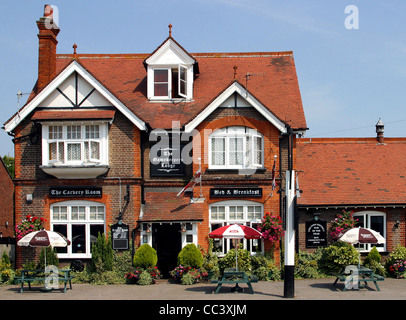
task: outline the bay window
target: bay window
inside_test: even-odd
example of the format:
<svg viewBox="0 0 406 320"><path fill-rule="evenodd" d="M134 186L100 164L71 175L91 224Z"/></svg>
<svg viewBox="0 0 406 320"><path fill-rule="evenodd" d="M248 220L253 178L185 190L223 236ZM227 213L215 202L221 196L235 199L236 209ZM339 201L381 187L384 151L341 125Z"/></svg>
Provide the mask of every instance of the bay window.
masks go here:
<svg viewBox="0 0 406 320"><path fill-rule="evenodd" d="M72 168L82 167L87 168L97 166L108 166L108 143L107 138L108 130L107 123L99 122L101 123L73 123L68 124L62 123L43 124L42 129L42 170L59 178L67 174L73 177L83 175L83 172L75 173ZM98 176L106 171L95 170L97 171L88 170L86 174L88 178ZM55 167L60 168L70 168L71 172L63 174L59 171L54 170Z"/></svg>
<svg viewBox="0 0 406 320"><path fill-rule="evenodd" d="M210 135L209 140L209 168L214 169L232 169L255 168L263 168L263 136L255 130L247 127L237 126L231 126L225 128L219 129Z"/></svg>
<svg viewBox="0 0 406 320"><path fill-rule="evenodd" d="M256 229L263 216L263 205L259 203L251 201L233 200L235 201L222 201L211 204L209 209L210 213L210 232L225 225L235 224L246 225ZM242 243L244 249L246 249L252 253L263 251L263 243L262 239L255 239L251 240L243 239L213 239L213 251L220 255L226 254L229 250L234 248L240 243Z"/></svg>

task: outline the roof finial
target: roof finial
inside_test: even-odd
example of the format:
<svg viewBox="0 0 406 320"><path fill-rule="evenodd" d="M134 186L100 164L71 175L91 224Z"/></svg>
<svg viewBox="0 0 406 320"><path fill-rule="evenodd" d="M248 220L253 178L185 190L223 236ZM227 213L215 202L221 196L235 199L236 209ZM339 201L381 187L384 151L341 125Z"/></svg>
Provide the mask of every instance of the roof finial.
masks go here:
<svg viewBox="0 0 406 320"><path fill-rule="evenodd" d="M76 52L77 47L76 42L73 46L74 51L73 55L74 54L76 60L77 50Z"/></svg>
<svg viewBox="0 0 406 320"><path fill-rule="evenodd" d="M172 24L170 24L168 25L169 31L169 37L172 37Z"/></svg>
<svg viewBox="0 0 406 320"><path fill-rule="evenodd" d="M238 67L236 66L233 67L234 71L234 81L236 79L237 75L237 71Z"/></svg>

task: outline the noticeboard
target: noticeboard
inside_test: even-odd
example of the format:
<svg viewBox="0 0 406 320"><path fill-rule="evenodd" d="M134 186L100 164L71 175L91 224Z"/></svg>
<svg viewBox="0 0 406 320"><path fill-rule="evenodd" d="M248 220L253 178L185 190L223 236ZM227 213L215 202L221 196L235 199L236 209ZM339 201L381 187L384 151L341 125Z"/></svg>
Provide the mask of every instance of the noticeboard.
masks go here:
<svg viewBox="0 0 406 320"><path fill-rule="evenodd" d="M314 248L323 247L327 246L327 233L326 228L327 226L326 221L315 219L307 221L306 222L306 248Z"/></svg>
<svg viewBox="0 0 406 320"><path fill-rule="evenodd" d="M122 224L117 223L117 224L111 226L111 228L112 246L114 250L127 250L129 247L129 226L125 224L120 223Z"/></svg>

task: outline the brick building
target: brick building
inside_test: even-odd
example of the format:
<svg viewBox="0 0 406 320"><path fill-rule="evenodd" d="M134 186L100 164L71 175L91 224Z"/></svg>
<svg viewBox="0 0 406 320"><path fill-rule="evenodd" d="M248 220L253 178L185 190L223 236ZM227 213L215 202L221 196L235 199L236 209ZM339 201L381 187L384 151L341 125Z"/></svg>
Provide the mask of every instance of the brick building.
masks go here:
<svg viewBox="0 0 406 320"><path fill-rule="evenodd" d="M44 16L37 21L39 44L38 79L26 104L4 124L5 130L15 136L15 218L18 223L28 214L47 218L46 228L63 233L72 241L72 246L58 249L60 261L91 258L91 245L99 231L107 233L118 220L127 225L136 245L149 242L158 252L158 266L164 272L174 267L178 251L189 242L207 249L209 232L224 224L241 223L256 227L265 212L280 215L283 192L278 194L281 174L287 169L289 159L295 162L297 136L307 130L292 52L214 53L189 53L172 36L172 25L169 26L169 36L150 54L79 54L75 44L73 54L56 54L58 27L52 23L52 13L46 5ZM253 252L265 250L263 241L243 240L244 247ZM201 172L201 181L191 191L178 194L197 172ZM215 242L215 250L225 253L234 245L229 239ZM272 187L272 169L275 164L277 188ZM27 253L21 251L19 255L21 263Z"/></svg>
<svg viewBox="0 0 406 320"><path fill-rule="evenodd" d="M14 214L13 209L14 203L13 194L14 186L12 178L10 175L2 158L0 156L0 239L8 237L14 238Z"/></svg>
<svg viewBox="0 0 406 320"><path fill-rule="evenodd" d="M331 221L344 210L354 212L354 217L359 219L360 226L371 228L381 233L386 240L385 244L376 246L383 256L395 249L397 245L406 246L405 228L406 200L406 138L384 138L383 133L383 125L380 120L377 125L377 138L334 138L300 139L297 144L297 168L300 172L299 177L300 189L304 191L297 200L298 206L299 225L298 232L299 239L298 243L301 250L313 250L314 246L306 237L311 237L306 227L306 222L313 221L315 217L326 224L328 244L331 240ZM365 254L371 249L373 245L362 245L361 252Z"/></svg>

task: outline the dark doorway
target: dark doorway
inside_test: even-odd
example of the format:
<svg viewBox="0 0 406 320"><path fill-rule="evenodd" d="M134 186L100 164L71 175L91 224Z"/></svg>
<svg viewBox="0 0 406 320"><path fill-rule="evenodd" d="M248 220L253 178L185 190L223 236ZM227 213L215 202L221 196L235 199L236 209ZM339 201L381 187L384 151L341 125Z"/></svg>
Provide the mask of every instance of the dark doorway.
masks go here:
<svg viewBox="0 0 406 320"><path fill-rule="evenodd" d="M170 276L169 273L172 270L177 266L177 258L179 253L181 249L181 242L180 223L174 223L172 224L168 223L161 224L153 224L153 246L157 253L158 258L158 262L157 267L161 272L163 277L167 278Z"/></svg>

